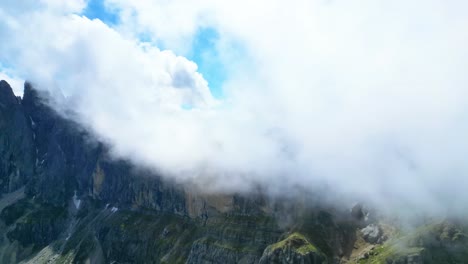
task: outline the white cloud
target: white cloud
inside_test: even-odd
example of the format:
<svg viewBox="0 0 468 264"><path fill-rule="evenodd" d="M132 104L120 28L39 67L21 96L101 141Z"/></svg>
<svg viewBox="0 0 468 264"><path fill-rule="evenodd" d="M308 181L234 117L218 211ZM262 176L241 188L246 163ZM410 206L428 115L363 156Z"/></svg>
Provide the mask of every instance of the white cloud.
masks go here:
<svg viewBox="0 0 468 264"><path fill-rule="evenodd" d="M112 146L115 154L159 170L182 181L193 180L209 184L215 188L242 190L256 184L271 188L298 185L308 188L325 181L338 192L350 193L377 201L392 199L399 205L406 204L437 209L450 206L463 207L466 200L468 142L464 139L468 132L468 76L465 72L468 62L468 19L463 12L468 4L461 1L290 1L287 6L280 1L134 1L106 0L108 5L121 11L122 23L115 30L98 21L44 9L15 16L1 16L0 32L11 41L0 44L0 60L15 66L20 76L33 79L42 87L60 87L69 97L83 124ZM199 27L212 27L220 33L218 48L229 74L224 87L227 96L223 102L215 101L193 63L168 51L161 51L153 46L136 42L133 37L145 33L184 54ZM245 58L239 58L232 48L233 42L242 44ZM83 6L58 8L74 14ZM193 111L182 110L185 104L194 105Z"/></svg>

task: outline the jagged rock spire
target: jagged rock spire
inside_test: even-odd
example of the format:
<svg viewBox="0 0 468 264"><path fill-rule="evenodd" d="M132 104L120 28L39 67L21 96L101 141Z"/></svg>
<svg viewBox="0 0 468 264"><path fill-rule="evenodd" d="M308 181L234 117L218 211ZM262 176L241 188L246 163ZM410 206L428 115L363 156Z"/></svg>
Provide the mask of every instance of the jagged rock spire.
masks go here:
<svg viewBox="0 0 468 264"><path fill-rule="evenodd" d="M4 107L13 105L18 104L18 100L15 95L11 87L5 80L1 80L0 83L0 106L4 106Z"/></svg>

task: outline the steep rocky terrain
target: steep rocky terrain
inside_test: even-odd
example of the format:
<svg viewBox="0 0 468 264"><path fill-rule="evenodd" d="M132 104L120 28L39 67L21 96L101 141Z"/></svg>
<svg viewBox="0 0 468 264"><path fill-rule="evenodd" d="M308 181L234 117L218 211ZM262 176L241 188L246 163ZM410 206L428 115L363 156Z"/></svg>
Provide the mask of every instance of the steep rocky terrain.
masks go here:
<svg viewBox="0 0 468 264"><path fill-rule="evenodd" d="M96 140L76 124L63 118L47 106L42 94L26 82L23 98L16 97L7 82L0 81L0 263L272 263L468 263L466 230L463 223L432 223L404 236L396 228L377 221L364 219L365 210L358 205L350 211L320 207L312 196L301 196L301 203L293 199L272 199L260 194L250 195L205 194L192 188L172 182L144 169L134 167L128 162L110 158L104 145Z"/></svg>

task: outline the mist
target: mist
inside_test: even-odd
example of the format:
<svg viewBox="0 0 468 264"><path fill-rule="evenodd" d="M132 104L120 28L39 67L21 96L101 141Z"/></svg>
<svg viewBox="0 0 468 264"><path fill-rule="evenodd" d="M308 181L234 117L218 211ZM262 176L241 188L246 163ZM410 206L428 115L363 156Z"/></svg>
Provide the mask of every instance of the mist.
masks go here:
<svg viewBox="0 0 468 264"><path fill-rule="evenodd" d="M97 19L91 20L82 14L87 1L41 1L7 2L0 7L0 59L3 77L32 80L35 87L52 95L48 101L57 112L77 122L106 144L115 158L123 158L179 182L200 185L207 192L250 192L259 187L275 194L295 192L298 188L315 191L323 186L334 195L394 208L416 209L436 214L460 215L468 209L468 139L468 30L467 4L463 1L309 1L294 0L287 4L277 1L238 1L221 4L217 1L133 1L107 0L106 5L120 16L119 24L110 26ZM229 74L223 84L224 98L215 98L210 91L210 85L199 71L196 64L185 57L196 33L201 28L213 28L220 34L215 46ZM141 33L151 37L142 42Z"/></svg>

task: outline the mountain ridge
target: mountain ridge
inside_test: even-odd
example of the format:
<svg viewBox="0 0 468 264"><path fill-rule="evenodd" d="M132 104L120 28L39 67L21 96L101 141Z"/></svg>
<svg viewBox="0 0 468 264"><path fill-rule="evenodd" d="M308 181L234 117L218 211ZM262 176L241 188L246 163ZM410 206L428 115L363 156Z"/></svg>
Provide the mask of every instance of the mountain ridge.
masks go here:
<svg viewBox="0 0 468 264"><path fill-rule="evenodd" d="M434 263L427 260L434 257L422 250L401 254L388 241L400 241L399 235L374 217L368 218L366 209L359 205L350 210L332 208L320 204L313 195L300 193L301 199L272 198L262 194L210 194L171 181L145 169L134 167L129 161L112 159L105 146L77 124L60 116L43 101L45 96L26 81L23 98L16 97L7 82L0 81L0 209L0 263L238 263ZM463 246L464 230L455 226L446 233L447 240ZM422 236L418 249L433 245L425 243L427 236ZM464 253L453 253L455 261L463 259ZM445 232L443 227L434 232L434 238Z"/></svg>

